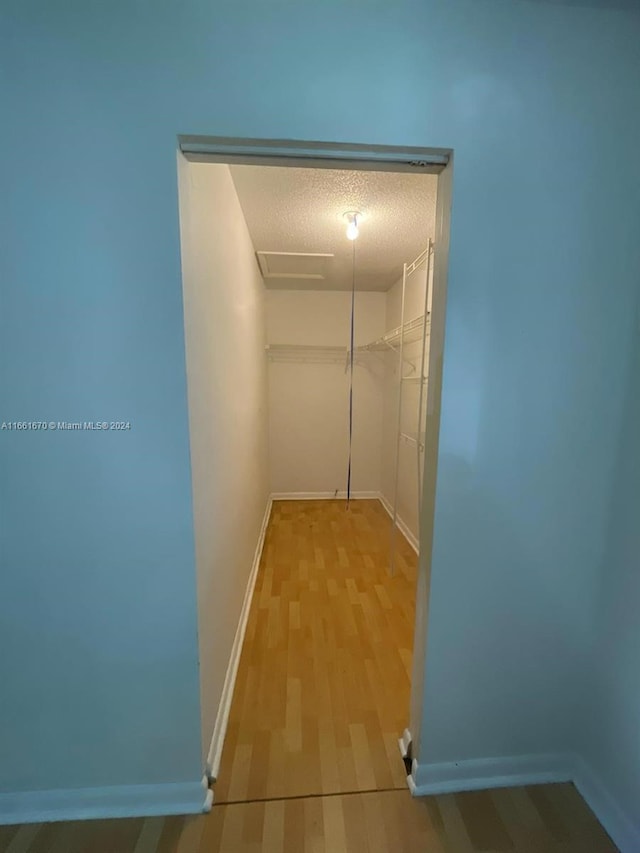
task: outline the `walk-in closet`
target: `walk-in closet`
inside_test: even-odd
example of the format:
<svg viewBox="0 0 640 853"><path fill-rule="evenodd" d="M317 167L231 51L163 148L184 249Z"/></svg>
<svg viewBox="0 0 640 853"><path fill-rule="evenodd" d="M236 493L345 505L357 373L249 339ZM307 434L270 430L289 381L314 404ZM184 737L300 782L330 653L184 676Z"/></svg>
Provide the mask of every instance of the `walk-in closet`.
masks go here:
<svg viewBox="0 0 640 853"><path fill-rule="evenodd" d="M437 175L399 171L189 162L179 162L182 252L200 631L203 752L217 803L406 787L406 771L397 742L408 724L420 511L425 456Z"/></svg>

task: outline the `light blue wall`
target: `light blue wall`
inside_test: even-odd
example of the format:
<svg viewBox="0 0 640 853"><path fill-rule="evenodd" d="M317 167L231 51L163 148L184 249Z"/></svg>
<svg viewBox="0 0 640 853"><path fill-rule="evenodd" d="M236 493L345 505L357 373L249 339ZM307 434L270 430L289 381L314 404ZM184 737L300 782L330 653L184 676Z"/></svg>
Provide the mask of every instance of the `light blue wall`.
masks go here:
<svg viewBox="0 0 640 853"><path fill-rule="evenodd" d="M0 791L198 780L201 776L195 582L174 140L168 132L156 145L142 113L153 108L138 101L129 61L118 67L118 34L125 21L114 8L112 22L100 18L98 5L25 6L16 16L3 2L0 51L2 71L0 166L1 420L127 420L133 428L125 432L0 432L2 529L0 587Z"/></svg>
<svg viewBox="0 0 640 853"><path fill-rule="evenodd" d="M426 745L427 761L532 753L577 748L582 708L577 707L593 625L593 605L598 586L632 335L634 291L640 272L635 244L640 213L640 169L631 147L638 145L639 86L637 69L626 106L605 94L597 50L580 64L570 28L561 37L568 66L549 83L547 103L521 109L519 141L505 150L496 142L496 166L457 149L447 332L424 723L439 734ZM610 55L607 79L625 89L623 67ZM564 115L556 99L564 89L567 93ZM571 86L567 79L579 72L582 86ZM625 37L609 35L610 42L623 46ZM599 41L607 42L607 28L603 22Z"/></svg>
<svg viewBox="0 0 640 853"><path fill-rule="evenodd" d="M128 435L0 435L5 485L2 623L14 654L4 660L0 733L12 732L9 760L0 763L3 787L194 778L199 750L193 559L175 167L176 134L191 133L453 147L455 151L454 200L440 462L425 705L426 761L546 752L578 741L580 695L605 532L630 347L629 314L637 268L634 230L640 217L637 152L640 148L639 18L629 13L549 3L483 0L344 2L75 2L3 2L0 55L3 64L0 221L3 295L3 411L12 418L128 418L135 426ZM96 736L102 739L101 754L88 762L86 749Z"/></svg>
<svg viewBox="0 0 640 853"><path fill-rule="evenodd" d="M598 596L598 610L594 643L594 678L586 704L591 713L589 735L584 747L584 755L592 771L635 825L636 844L640 844L640 671L640 277L638 274L638 312L635 317L636 347L630 370L627 375L627 405L616 470L616 486Z"/></svg>

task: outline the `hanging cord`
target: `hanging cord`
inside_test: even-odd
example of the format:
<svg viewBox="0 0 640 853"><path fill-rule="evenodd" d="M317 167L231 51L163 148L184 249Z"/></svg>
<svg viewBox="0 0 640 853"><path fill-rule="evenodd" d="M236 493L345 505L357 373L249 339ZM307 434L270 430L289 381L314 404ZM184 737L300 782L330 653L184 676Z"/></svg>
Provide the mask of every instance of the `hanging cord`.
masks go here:
<svg viewBox="0 0 640 853"><path fill-rule="evenodd" d="M350 377L349 400L349 445L348 460L347 483L347 510L350 506L351 484L352 449L353 427L353 384L354 362L354 331L355 309L355 281L356 241L353 239L352 274L351 309L350 336Z"/></svg>

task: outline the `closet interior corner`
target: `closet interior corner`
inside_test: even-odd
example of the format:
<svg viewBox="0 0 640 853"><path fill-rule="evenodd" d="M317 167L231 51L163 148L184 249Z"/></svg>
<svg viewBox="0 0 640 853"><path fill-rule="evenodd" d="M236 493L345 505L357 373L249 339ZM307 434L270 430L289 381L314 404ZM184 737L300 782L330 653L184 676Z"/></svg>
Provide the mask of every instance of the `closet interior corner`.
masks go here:
<svg viewBox="0 0 640 853"><path fill-rule="evenodd" d="M436 176L378 172L355 172L277 168L265 176L270 167L235 166L231 170L255 245L266 288L266 353L268 366L269 446L271 492L280 499L334 498L339 499L379 499L389 515L389 570L393 572L396 529L418 548L428 373L428 358L433 275ZM254 197L256 182L266 181L277 197L272 212L275 223L282 214L287 220L287 230L267 241ZM343 210L360 210L357 239L349 240L344 226Z"/></svg>

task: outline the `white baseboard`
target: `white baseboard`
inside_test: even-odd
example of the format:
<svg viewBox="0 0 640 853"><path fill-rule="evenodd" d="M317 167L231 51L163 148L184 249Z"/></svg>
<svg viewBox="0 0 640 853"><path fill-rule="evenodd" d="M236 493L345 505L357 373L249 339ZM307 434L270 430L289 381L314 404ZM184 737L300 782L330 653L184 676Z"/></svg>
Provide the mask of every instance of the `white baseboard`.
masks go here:
<svg viewBox="0 0 640 853"><path fill-rule="evenodd" d="M209 778L215 780L218 774L224 739L226 732L235 683L255 585L263 548L265 536L272 508L272 497L270 496L267 503L255 551L252 565L248 580L240 616L225 677L222 694L220 702L208 753L205 772Z"/></svg>
<svg viewBox="0 0 640 853"><path fill-rule="evenodd" d="M122 786L75 789L47 790L13 793L0 793L0 824L34 823L105 818L145 817L149 816L195 814L210 811L213 797L205 776L201 782Z"/></svg>
<svg viewBox="0 0 640 853"><path fill-rule="evenodd" d="M412 772L406 777L407 785L412 796L420 796L418 791L414 780L417 775L418 769L418 763L416 759L412 759Z"/></svg>
<svg viewBox="0 0 640 853"><path fill-rule="evenodd" d="M336 491L304 492L280 492L272 493L271 498L273 501L294 500L317 500L338 499L343 500L347 498L346 491L340 490ZM362 499L379 499L379 491L351 491L351 499L355 500Z"/></svg>
<svg viewBox="0 0 640 853"><path fill-rule="evenodd" d="M398 742L401 755L404 760L407 757L411 743L412 739L410 731L406 728Z"/></svg>
<svg viewBox="0 0 640 853"><path fill-rule="evenodd" d="M575 763L571 755L550 755L529 755L487 759L483 759L437 764L419 764L414 758L410 786L414 795L419 796L503 787L510 787L532 784L573 781Z"/></svg>
<svg viewBox="0 0 640 853"><path fill-rule="evenodd" d="M581 759L577 759L573 782L580 793L609 835L621 853L637 853L640 849L640 819L633 820L631 816L623 811L615 799L593 772L591 768Z"/></svg>
<svg viewBox="0 0 640 853"><path fill-rule="evenodd" d="M419 555L419 541L401 517L398 515L396 519L398 527L405 537L417 555ZM382 493L378 493L377 496L382 505L392 519L393 516L393 507Z"/></svg>

